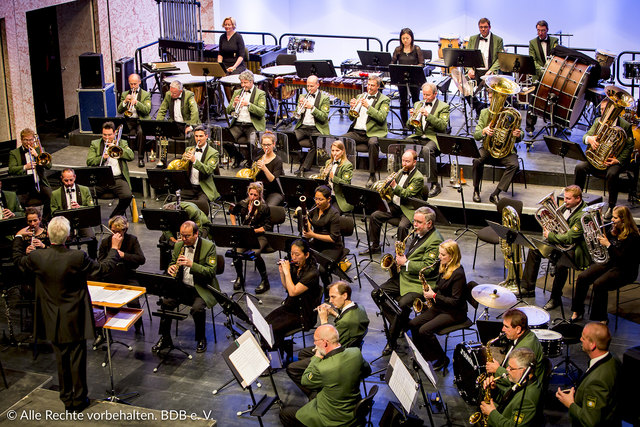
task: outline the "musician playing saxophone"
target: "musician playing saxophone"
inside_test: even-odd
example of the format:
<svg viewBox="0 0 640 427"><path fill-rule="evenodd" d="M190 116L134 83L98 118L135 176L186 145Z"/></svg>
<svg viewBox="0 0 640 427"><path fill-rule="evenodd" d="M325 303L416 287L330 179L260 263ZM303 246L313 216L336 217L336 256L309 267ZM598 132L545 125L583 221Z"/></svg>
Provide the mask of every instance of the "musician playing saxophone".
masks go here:
<svg viewBox="0 0 640 427"><path fill-rule="evenodd" d="M256 176L255 180L263 183L264 189L264 198L268 206L278 206L282 204L284 200L284 196L278 178L284 174L283 166L283 162L279 155L275 154L276 135L270 131L266 131L262 136L261 143L262 149L262 153L258 152L257 166L259 170Z"/></svg>
<svg viewBox="0 0 640 427"><path fill-rule="evenodd" d="M604 246L609 254L609 261L604 264L594 263L578 275L576 283L576 290L572 304L573 313L571 319L575 321L582 317L584 312L584 303L590 285L593 285L592 306L590 312L590 321L608 321L607 309L608 292L634 281L638 273L640 259L636 251L640 244L640 235L630 210L625 206L617 206L613 209L611 229L602 229L603 234L599 239L600 244Z"/></svg>
<svg viewBox="0 0 640 427"><path fill-rule="evenodd" d="M220 196L213 180L214 171L218 168L219 155L218 151L210 145L205 126L198 125L194 129L195 149L190 149L194 146L187 147L183 159L187 161L189 177L190 177L190 188L181 188L181 198L186 201L190 201L196 204L205 214L209 215L209 203L218 199Z"/></svg>
<svg viewBox="0 0 640 427"><path fill-rule="evenodd" d="M419 350L426 360L433 361L434 370L446 369L450 361L443 350L435 333L447 326L464 322L467 316L466 279L464 268L461 264L461 255L459 245L453 240L446 240L439 245L439 263L437 281L434 286L423 290L424 299L433 301L433 306L427 309L425 305L421 313L409 322L413 340Z"/></svg>
<svg viewBox="0 0 640 427"><path fill-rule="evenodd" d="M390 297L396 300L401 310L401 314L397 316L383 305L381 309L383 314L390 324L388 342L382 354L390 354L395 347L397 339L402 331L407 328L412 305L414 300L423 296L423 287L418 273L426 266L430 266L422 273L430 286L435 286L438 274L438 267L437 263L439 251L439 245L444 241L439 231L435 229L435 212L427 207L420 207L415 212L413 219L414 234L406 240L404 254L396 256L396 263L400 267L400 271L380 286ZM375 291L372 291L372 298L376 301Z"/></svg>

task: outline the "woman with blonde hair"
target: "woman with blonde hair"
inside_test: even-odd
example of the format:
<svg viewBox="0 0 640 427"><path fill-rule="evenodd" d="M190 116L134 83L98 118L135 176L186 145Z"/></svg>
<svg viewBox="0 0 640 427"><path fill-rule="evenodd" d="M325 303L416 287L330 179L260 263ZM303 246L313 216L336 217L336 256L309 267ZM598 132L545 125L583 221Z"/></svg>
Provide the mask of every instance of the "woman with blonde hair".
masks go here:
<svg viewBox="0 0 640 427"><path fill-rule="evenodd" d="M334 196L336 202L332 204L340 213L351 212L354 208L346 201L342 192L342 184L351 184L354 167L352 163L348 160L344 143L339 140L335 140L331 145L331 157L325 164L325 169L331 165L327 178L327 185L332 189Z"/></svg>

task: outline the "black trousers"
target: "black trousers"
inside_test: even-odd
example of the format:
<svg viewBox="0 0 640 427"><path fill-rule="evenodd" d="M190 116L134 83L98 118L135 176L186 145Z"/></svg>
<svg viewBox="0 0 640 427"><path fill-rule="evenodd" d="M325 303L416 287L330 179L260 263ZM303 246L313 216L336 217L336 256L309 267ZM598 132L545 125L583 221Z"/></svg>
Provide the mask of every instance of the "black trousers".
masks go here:
<svg viewBox="0 0 640 427"><path fill-rule="evenodd" d="M223 145L229 156L235 159L238 163L247 158L251 159L251 146L255 144L257 132L252 123L236 123L229 128L229 129L237 144L247 146L246 151L244 154L231 142L224 142Z"/></svg>
<svg viewBox="0 0 640 427"><path fill-rule="evenodd" d="M380 235L383 224L393 218L400 218L397 234L397 240L403 240L406 236L411 225L411 221L403 214L401 208L392 203L389 203L390 212L376 211L370 216L369 227L369 236L372 248L378 248L380 245Z"/></svg>
<svg viewBox="0 0 640 427"><path fill-rule="evenodd" d="M430 140L422 140L426 142L425 143L421 151L421 155L426 162L428 162L429 168L427 176L427 182L432 183L437 182L437 171L436 158L440 153L435 142Z"/></svg>
<svg viewBox="0 0 640 427"><path fill-rule="evenodd" d="M296 417L297 411L302 407L295 405L288 405L281 408L279 416L281 424L285 427L305 427L305 425L299 421Z"/></svg>
<svg viewBox="0 0 640 427"><path fill-rule="evenodd" d="M378 137L368 137L365 130L352 130L343 135L345 137L352 138L356 144L356 151L361 152L368 152L369 158L369 173L374 174L377 170L379 154L379 144Z"/></svg>
<svg viewBox="0 0 640 427"><path fill-rule="evenodd" d="M403 85L398 86L398 90L400 98L400 114L402 122L402 126L405 127L409 116L408 114L409 108L407 86ZM420 97L421 88L419 87L410 86L409 90L411 97L411 105L419 101Z"/></svg>
<svg viewBox="0 0 640 427"><path fill-rule="evenodd" d="M403 331L407 329L408 324L413 302L417 298L422 297L422 293L410 292L404 295L400 295L400 288L399 279L397 276L388 280L380 286L390 297L396 300L401 310L400 316L391 311L384 306L380 307L382 313L389 323L389 332L388 343L391 348L395 348L397 343L397 339ZM375 291L372 291L372 299L377 300L374 296Z"/></svg>
<svg viewBox="0 0 640 427"><path fill-rule="evenodd" d="M505 167L505 170L496 188L502 191L507 191L515 175L519 169L517 153L512 153L500 159L496 159L491 156L490 153L483 148L479 148L480 157L473 160L473 167L472 171L474 191L479 191L480 185L482 181L484 168L485 164L497 165Z"/></svg>
<svg viewBox="0 0 640 427"><path fill-rule="evenodd" d="M133 197L131 189L128 183L121 174L120 176L114 178L115 184L108 186L96 186L95 188L97 196L101 197L106 193L113 193L118 200L118 203L111 214L109 218L119 215L126 216L126 210L129 206Z"/></svg>
<svg viewBox="0 0 640 427"><path fill-rule="evenodd" d="M79 405L87 400L88 390L86 370L86 362L87 356L86 341L85 339L69 343L52 343L56 358L60 391L60 398L66 408Z"/></svg>
<svg viewBox="0 0 640 427"><path fill-rule="evenodd" d="M194 203L205 215L209 215L209 200L205 193L204 193L199 185L192 185L192 188L185 188L181 190L181 199L185 201L189 201Z"/></svg>
<svg viewBox="0 0 640 427"><path fill-rule="evenodd" d="M265 202L268 206L279 206L283 204L284 198L283 194L282 194L278 192L274 192L272 193L266 193L264 194Z"/></svg>
<svg viewBox="0 0 640 427"><path fill-rule="evenodd" d="M327 244L323 242L320 244L314 241L311 245L312 248L320 252L324 256L335 262L342 254L343 250L343 246L336 246L332 248L326 248ZM330 284L332 280L332 276L330 272L330 262L326 262L323 260L319 260L318 264L320 277L323 284L325 288Z"/></svg>
<svg viewBox="0 0 640 427"><path fill-rule="evenodd" d="M192 301L190 313L194 321L195 327L195 340L199 341L206 338L205 330L206 310L206 302L200 297L195 288L187 288L184 292L188 293L189 297L188 299ZM164 337L170 338L171 319L162 317L160 321L159 334ZM175 309L179 303L178 298L164 297L162 299L161 309L170 311Z"/></svg>
<svg viewBox="0 0 640 427"><path fill-rule="evenodd" d="M302 125L294 131L295 136L298 142L301 147L308 148L309 150L304 158L304 161L301 157L301 169L306 171L310 170L315 159L316 153L316 148L312 136L320 134L315 126Z"/></svg>
<svg viewBox="0 0 640 427"><path fill-rule="evenodd" d="M261 254L268 245L268 239L262 235L257 237L260 244L260 248L252 249L255 254L255 260L254 260L256 268L261 276L261 280L265 280L268 281L267 271L265 262L261 255ZM233 261L233 263L238 277L244 280L243 263L241 259L237 259ZM237 252L241 253L247 250L246 248L237 248Z"/></svg>
<svg viewBox="0 0 640 427"><path fill-rule="evenodd" d="M409 322L409 327L411 331L413 341L426 360L431 361L441 360L446 356L436 336L436 332L448 326L464 322L466 317L458 314L453 314L434 307L430 309L425 306L423 311Z"/></svg>
<svg viewBox="0 0 640 427"><path fill-rule="evenodd" d="M607 320L608 292L632 282L636 277L615 267L605 264L593 264L577 276L576 283L576 289L572 304L572 311L580 314L584 314L584 304L589 287L593 284L592 305L590 313L590 320L595 321Z"/></svg>
<svg viewBox="0 0 640 427"><path fill-rule="evenodd" d="M303 374L309 365L312 357L315 354L314 347L307 347L299 351L298 360L289 364L286 369L288 375L294 384L300 388L310 400L314 398L318 391L308 389L301 384Z"/></svg>
<svg viewBox="0 0 640 427"><path fill-rule="evenodd" d="M606 179L606 186L608 193L608 203L609 207L614 207L617 203L619 188L619 175L623 168L621 164L617 164L610 166L604 171L595 168L588 162L581 162L576 165L574 172L575 177L574 184L583 189L585 185L587 176L589 174L598 177Z"/></svg>
<svg viewBox="0 0 640 427"><path fill-rule="evenodd" d="M130 138L132 135L135 139L138 150L138 157L140 160L144 160L144 156L147 148L147 141L140 124L135 125L137 126L130 128ZM132 121L130 124L134 123Z"/></svg>
<svg viewBox="0 0 640 427"><path fill-rule="evenodd" d="M530 291L534 290L541 261L541 257L537 252L529 250L526 260L521 283L521 287L523 291ZM554 300L561 301L563 288L567 280L569 269L568 267L560 264L556 264L555 273L553 280L552 289L550 298ZM573 258L573 254L571 251L569 257ZM555 263L551 259L550 262Z"/></svg>
<svg viewBox="0 0 640 427"><path fill-rule="evenodd" d="M265 319L272 327L274 338L274 349L282 349L285 338L289 332L301 327L301 317L298 308L293 306L282 305L274 310L265 317Z"/></svg>

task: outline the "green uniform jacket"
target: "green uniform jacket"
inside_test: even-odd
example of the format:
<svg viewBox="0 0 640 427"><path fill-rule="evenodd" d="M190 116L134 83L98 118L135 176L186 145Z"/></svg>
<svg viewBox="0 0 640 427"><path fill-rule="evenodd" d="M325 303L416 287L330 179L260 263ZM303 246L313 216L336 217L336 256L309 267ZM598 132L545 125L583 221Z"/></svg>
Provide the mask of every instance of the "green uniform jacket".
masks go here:
<svg viewBox="0 0 640 427"><path fill-rule="evenodd" d="M326 355L323 359L313 356L302 377L301 385L311 390L319 390L316 397L297 411L296 418L308 427L344 427L356 425L356 420L354 416L354 410L357 403L361 398L359 387L361 379L367 376L371 371L369 364L364 360L359 348L351 348L339 347Z"/></svg>
<svg viewBox="0 0 640 427"><path fill-rule="evenodd" d="M514 349L523 348L528 348L534 352L536 360L536 367L534 372L536 380L541 381L544 377L544 373L545 367L542 362L544 356L542 347L536 335L529 329L521 338L517 343ZM503 389L512 385L512 384L507 378L502 378L496 381L499 388ZM506 367L501 366L496 369L495 377L500 376L507 372ZM506 366L506 361L502 364Z"/></svg>
<svg viewBox="0 0 640 427"><path fill-rule="evenodd" d="M404 188L397 184L393 191L393 195L401 197L401 203L400 207L404 215L408 218L410 222L413 222L413 216L416 209L409 203L408 198L413 197L421 197L424 184L424 178L421 172L416 167L406 182Z"/></svg>
<svg viewBox="0 0 640 427"><path fill-rule="evenodd" d="M183 89L181 97L182 101L181 108L182 115L184 122L192 126L199 124L200 120L198 108L195 98L194 93L188 90ZM156 120L165 120L166 117L170 122L174 120L172 108L172 102L171 93L167 91L156 116Z"/></svg>
<svg viewBox="0 0 640 427"><path fill-rule="evenodd" d="M634 149L634 137L632 131L632 127L629 122L622 118L618 118L618 124L626 133L627 137L624 142L623 148L617 158L620 163L622 167L626 167L629 162L631 158L631 155ZM594 123L587 133L583 137L583 143L586 144L586 137L594 135L600 118L600 116Z"/></svg>
<svg viewBox="0 0 640 427"><path fill-rule="evenodd" d="M491 33L490 45L489 52L489 59L491 63L487 65L488 70L495 74L495 73L499 68L498 53L504 52L503 39L495 34ZM467 45L467 49L479 49L479 39L480 35L477 34L470 37L469 42Z"/></svg>
<svg viewBox="0 0 640 427"><path fill-rule="evenodd" d="M492 427L514 427L516 426L523 427L539 425L539 419L537 410L540 399L541 391L539 384L534 378L526 387L515 393L501 412L497 410L490 412L488 420L488 425Z"/></svg>
<svg viewBox="0 0 640 427"><path fill-rule="evenodd" d="M529 55L534 58L536 73L535 80L539 80L543 76L544 67L546 63L546 59L541 48L538 37L537 37L529 41ZM558 45L558 38L549 36L547 36L548 40L547 47L547 52L550 53L552 49Z"/></svg>
<svg viewBox="0 0 640 427"><path fill-rule="evenodd" d="M10 151L9 156L8 167L8 171L9 175L26 175L27 171L23 168L26 163L22 161L21 150L21 146L15 149ZM38 165L35 168L40 180L40 183L48 187L51 187L45 175L44 169L50 170L52 165L50 161L48 163L42 166ZM37 146L35 149L39 155L41 151Z"/></svg>
<svg viewBox="0 0 640 427"><path fill-rule="evenodd" d="M596 363L583 377L575 393L574 402L569 408L569 413L573 426L587 426L591 427L602 426L621 426L620 420L617 413L618 387L616 382L619 378L620 366L619 362L610 354Z"/></svg>
<svg viewBox="0 0 640 427"><path fill-rule="evenodd" d="M338 206L343 213L352 211L354 207L345 200L342 190L342 184L351 184L354 169L353 164L348 160L346 160L337 167L332 180L333 186L333 191L335 195ZM325 164L325 168L331 162L331 158Z"/></svg>
<svg viewBox="0 0 640 427"><path fill-rule="evenodd" d="M209 217L205 214L192 202L180 202L180 208L187 212L188 220L195 222L199 229L202 229L203 227L208 228L211 224ZM176 238L172 231L164 231L162 234L168 242L172 236L173 237Z"/></svg>
<svg viewBox="0 0 640 427"><path fill-rule="evenodd" d="M329 119L330 103L330 98L323 92L318 90L315 98L314 107L311 114L314 118L316 128L320 134L326 135L330 135ZM303 115L295 126L296 129L303 125ZM305 111L309 111L306 108Z"/></svg>
<svg viewBox="0 0 640 427"><path fill-rule="evenodd" d="M422 294L423 290L419 275L420 270L428 265L432 265L431 268L426 270L424 275L430 286L435 285L438 277L438 265L439 245L443 242L443 238L439 231L434 228L424 235L420 243L416 244L412 251L406 252L407 260L409 261L408 268L404 267L401 269L399 279L401 296L411 292L416 292ZM407 245L410 244L411 239L407 239Z"/></svg>
<svg viewBox="0 0 640 427"><path fill-rule="evenodd" d="M125 140L121 139L119 145L123 152L122 156L118 160L119 165L123 176L131 188L128 166L127 162L134 159L134 153ZM89 166L99 166L102 158L102 154L104 150L104 146L103 139L96 139L91 142L86 163Z"/></svg>
<svg viewBox="0 0 640 427"><path fill-rule="evenodd" d="M581 269L585 269L591 264L591 260L587 245L584 239L583 232L583 228L581 222L582 212L586 205L583 201L575 211L571 215L567 221L569 225L570 229L567 233L562 234L558 234L551 232L548 234L547 241L552 244L575 244L575 250L574 261L577 267Z"/></svg>
<svg viewBox="0 0 640 427"><path fill-rule="evenodd" d="M9 209L16 217L20 217L24 216L24 211L19 202L16 193L11 191L6 191L2 190L0 193L0 200L4 199L4 208Z"/></svg>
<svg viewBox="0 0 640 427"><path fill-rule="evenodd" d="M219 290L220 288L216 276L217 260L216 247L213 242L202 238L198 238L198 243L194 255L194 261L190 271L192 273L195 287L199 295L205 302L209 308L215 305L217 302L213 294L207 287L208 284ZM183 240L179 240L175 245L172 255L172 260L169 266L176 264L176 261L184 244ZM183 269L181 267L176 278L181 283L182 281L182 273Z"/></svg>
<svg viewBox="0 0 640 427"><path fill-rule="evenodd" d="M449 122L450 106L446 103L436 99L432 107L431 113L425 117L425 126L416 130L415 134L412 135L408 138L417 138L419 137L428 139L435 142L438 149L439 149L436 133L444 133ZM413 109L415 110L422 109L423 101L415 103ZM410 119L407 122L407 127L409 127Z"/></svg>
<svg viewBox="0 0 640 427"><path fill-rule="evenodd" d="M368 331L369 319L363 306L355 304L339 314L339 316L335 319L334 324L339 334L339 341L342 346L347 347L353 347L361 343Z"/></svg>
<svg viewBox="0 0 640 427"><path fill-rule="evenodd" d="M254 86L248 107L251 121L256 131L261 132L266 130L266 121L265 117L266 105L266 93ZM242 93L242 89L235 90L226 110L229 115L235 110L234 105L234 100ZM230 126L233 126L236 120L235 118L231 120Z"/></svg>
<svg viewBox="0 0 640 427"><path fill-rule="evenodd" d="M50 202L51 208L52 213L58 210L65 210L70 208L66 206L66 197L63 193L64 186L62 186L53 191ZM94 205L92 196L88 187L77 184L75 184L77 193L76 198L79 205L89 207Z"/></svg>
<svg viewBox="0 0 640 427"><path fill-rule="evenodd" d="M139 119L143 119L146 120L150 119L151 103L151 96L149 92L139 88L139 90L136 97L138 102L136 103L135 108ZM117 113L122 114L128 109L125 103L125 98L129 95L130 91L126 91L122 93L117 109Z"/></svg>
<svg viewBox="0 0 640 427"><path fill-rule="evenodd" d="M374 101L367 110L368 117L366 124L366 135L369 137L386 137L388 132L387 123L387 116L389 111L390 99L386 96L379 92L378 93ZM356 123L357 119L354 119L349 129L351 131Z"/></svg>
<svg viewBox="0 0 640 427"><path fill-rule="evenodd" d="M488 108L484 108L481 112L473 135L474 139L478 141L482 140L483 142L485 136L482 133L483 129L490 124L490 112ZM522 140L524 133L520 133L522 134L516 140L516 144ZM517 154L517 150L515 146L511 152Z"/></svg>
<svg viewBox="0 0 640 427"><path fill-rule="evenodd" d="M199 171L199 182L202 189L210 201L214 201L218 199L220 195L216 188L213 178L214 172L218 165L219 157L219 152L208 143L205 146L201 160L197 160L193 163L189 162L189 167L188 171L190 176L192 167Z"/></svg>

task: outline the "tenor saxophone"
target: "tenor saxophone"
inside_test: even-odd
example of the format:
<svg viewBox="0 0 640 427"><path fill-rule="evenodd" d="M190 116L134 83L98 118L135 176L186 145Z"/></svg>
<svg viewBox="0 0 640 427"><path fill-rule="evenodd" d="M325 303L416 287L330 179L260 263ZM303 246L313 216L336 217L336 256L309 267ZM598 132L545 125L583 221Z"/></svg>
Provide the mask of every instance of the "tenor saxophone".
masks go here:
<svg viewBox="0 0 640 427"><path fill-rule="evenodd" d="M469 417L469 424L474 425L478 424L480 421L484 427L488 426L488 419L481 411L477 411ZM505 334L501 333L495 338L487 342L485 349L486 361L488 364L494 361L490 348L492 344L498 341L503 338ZM486 404L491 402L491 389L488 387L483 387L483 400ZM479 375L476 381L477 384L482 384L488 376L486 372ZM498 379L506 377L508 373L504 372Z"/></svg>

